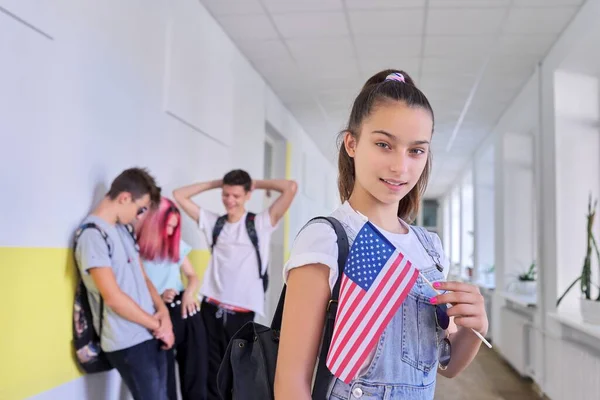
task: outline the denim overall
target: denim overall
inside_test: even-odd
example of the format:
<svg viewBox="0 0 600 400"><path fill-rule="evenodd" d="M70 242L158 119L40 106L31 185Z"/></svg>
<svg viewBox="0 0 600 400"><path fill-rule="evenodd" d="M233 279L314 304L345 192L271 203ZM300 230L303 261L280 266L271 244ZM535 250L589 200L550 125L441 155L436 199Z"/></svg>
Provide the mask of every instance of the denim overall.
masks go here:
<svg viewBox="0 0 600 400"><path fill-rule="evenodd" d="M434 307L428 302L436 294L419 274L418 279L405 300L384 331L378 343L372 360L368 368L348 385L336 378L333 379L327 396L328 400L352 400L356 399L369 400L430 400L434 398L438 359L438 342L444 338L443 332L436 324ZM423 228L410 226L432 259L433 264L419 271L431 282L443 280L445 275L436 267L437 263L441 267L440 258L427 231ZM349 241L353 241L355 234L348 232Z"/></svg>

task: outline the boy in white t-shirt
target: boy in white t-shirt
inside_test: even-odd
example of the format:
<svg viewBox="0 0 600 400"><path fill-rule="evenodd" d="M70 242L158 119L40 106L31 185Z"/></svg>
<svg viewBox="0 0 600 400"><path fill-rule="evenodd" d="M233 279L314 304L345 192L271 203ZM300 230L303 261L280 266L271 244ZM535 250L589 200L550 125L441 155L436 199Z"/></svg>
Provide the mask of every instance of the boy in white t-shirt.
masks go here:
<svg viewBox="0 0 600 400"><path fill-rule="evenodd" d="M231 336L246 323L254 319L255 314L263 315L270 239L278 223L290 206L296 194L297 186L293 180L264 180L253 181L247 172L240 170L233 170L226 174L223 179L189 185L175 190L173 196L183 210L197 223L212 249L212 255L199 292L203 297L201 311L207 331L209 354L208 389L209 399L220 399L216 384L217 372ZM245 206L254 189L276 190L282 194L269 208L256 215L247 212ZM227 214L221 217L217 214L200 207L190 199L205 191L222 187L222 198ZM258 252L254 243L258 245Z"/></svg>

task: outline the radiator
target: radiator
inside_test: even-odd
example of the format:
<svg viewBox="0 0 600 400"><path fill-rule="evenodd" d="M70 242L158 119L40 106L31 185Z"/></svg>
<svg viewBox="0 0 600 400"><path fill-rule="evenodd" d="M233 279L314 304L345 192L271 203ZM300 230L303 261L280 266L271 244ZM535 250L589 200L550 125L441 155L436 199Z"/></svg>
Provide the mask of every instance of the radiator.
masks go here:
<svg viewBox="0 0 600 400"><path fill-rule="evenodd" d="M505 307L501 308L501 317L502 325L501 329L502 343L500 350L502 355L521 376L528 376L529 368L528 361L533 358L530 354L532 350L528 344L528 340L529 322L527 318Z"/></svg>
<svg viewBox="0 0 600 400"><path fill-rule="evenodd" d="M559 339L546 337L546 377L544 390L550 399L559 400L600 399L600 357L597 350L590 349Z"/></svg>

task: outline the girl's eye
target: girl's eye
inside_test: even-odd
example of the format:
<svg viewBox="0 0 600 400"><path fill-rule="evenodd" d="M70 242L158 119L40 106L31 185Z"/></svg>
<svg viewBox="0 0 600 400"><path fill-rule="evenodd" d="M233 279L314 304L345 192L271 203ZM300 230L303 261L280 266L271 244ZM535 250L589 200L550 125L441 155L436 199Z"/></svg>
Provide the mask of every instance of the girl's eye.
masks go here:
<svg viewBox="0 0 600 400"><path fill-rule="evenodd" d="M420 155L425 153L426 152L422 149L418 148L416 149L412 149L411 151L413 154Z"/></svg>
<svg viewBox="0 0 600 400"><path fill-rule="evenodd" d="M377 146L381 148L390 149L391 149L389 145L386 143L382 142L379 142L375 144L377 145Z"/></svg>

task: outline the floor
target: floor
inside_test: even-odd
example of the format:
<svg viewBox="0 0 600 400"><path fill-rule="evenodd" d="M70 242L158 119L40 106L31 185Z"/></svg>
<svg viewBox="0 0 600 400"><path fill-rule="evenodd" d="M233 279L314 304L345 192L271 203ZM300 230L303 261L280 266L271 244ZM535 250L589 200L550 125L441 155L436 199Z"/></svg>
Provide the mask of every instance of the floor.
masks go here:
<svg viewBox="0 0 600 400"><path fill-rule="evenodd" d="M532 387L531 381L520 378L502 358L494 351L483 346L472 364L456 378L448 379L438 375L438 379L435 400L522 400L539 399Z"/></svg>

